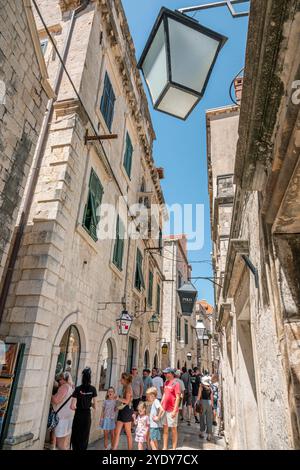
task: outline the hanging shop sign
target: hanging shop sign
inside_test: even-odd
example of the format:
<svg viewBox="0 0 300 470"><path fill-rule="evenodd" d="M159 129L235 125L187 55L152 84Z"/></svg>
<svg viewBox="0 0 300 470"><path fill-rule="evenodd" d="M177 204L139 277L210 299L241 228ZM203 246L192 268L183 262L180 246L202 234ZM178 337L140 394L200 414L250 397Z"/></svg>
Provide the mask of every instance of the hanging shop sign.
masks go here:
<svg viewBox="0 0 300 470"><path fill-rule="evenodd" d="M197 295L197 290L191 282L187 282L181 286L177 291L179 296L181 306L182 314L188 316L192 315Z"/></svg>

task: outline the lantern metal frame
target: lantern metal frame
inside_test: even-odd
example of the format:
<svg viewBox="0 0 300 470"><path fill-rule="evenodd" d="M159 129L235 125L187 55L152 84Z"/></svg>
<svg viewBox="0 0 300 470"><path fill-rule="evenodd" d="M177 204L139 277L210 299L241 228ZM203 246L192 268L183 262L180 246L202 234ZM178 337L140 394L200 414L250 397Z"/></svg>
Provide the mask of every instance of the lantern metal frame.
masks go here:
<svg viewBox="0 0 300 470"><path fill-rule="evenodd" d="M148 319L148 323L147 321L149 327L150 333L156 334L158 332L160 323L159 319L159 315L158 317L157 313L153 313L153 314L149 320ZM150 325L150 323L155 324L157 325L157 329L156 331L152 331Z"/></svg>
<svg viewBox="0 0 300 470"><path fill-rule="evenodd" d="M220 51L226 42L228 38L200 24L199 22L179 11L173 11L167 8L162 7L150 34L138 63L138 68L141 69L155 110L159 111L182 120L186 120L203 97L217 58ZM168 19L168 17L215 40L220 42L200 93L195 90L178 83L172 80L171 54L170 45L170 37ZM155 37L162 22L164 23L164 30L166 49L167 75L167 83L155 102L153 101L151 91L143 72L143 64L149 51ZM183 91L198 98L187 114L183 118L169 112L158 109L160 104L169 90L172 87Z"/></svg>

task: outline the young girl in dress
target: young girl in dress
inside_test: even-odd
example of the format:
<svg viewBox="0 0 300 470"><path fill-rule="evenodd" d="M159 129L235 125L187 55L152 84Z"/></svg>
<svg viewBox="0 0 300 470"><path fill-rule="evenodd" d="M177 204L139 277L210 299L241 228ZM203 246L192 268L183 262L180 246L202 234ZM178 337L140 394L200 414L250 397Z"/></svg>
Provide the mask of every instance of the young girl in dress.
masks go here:
<svg viewBox="0 0 300 470"><path fill-rule="evenodd" d="M147 442L147 437L149 430L150 423L149 418L147 414L147 407L145 403L144 402L140 402L137 409L138 413L138 416L134 418L134 419L136 426L135 436L135 440L138 444L138 450L144 450L144 443Z"/></svg>
<svg viewBox="0 0 300 470"><path fill-rule="evenodd" d="M103 405L100 422L100 427L104 432L104 446L105 450L110 450L113 444L114 439L115 435L116 419L116 396L114 388L110 387L107 392L106 398ZM109 434L111 439L111 444L108 443L109 439Z"/></svg>

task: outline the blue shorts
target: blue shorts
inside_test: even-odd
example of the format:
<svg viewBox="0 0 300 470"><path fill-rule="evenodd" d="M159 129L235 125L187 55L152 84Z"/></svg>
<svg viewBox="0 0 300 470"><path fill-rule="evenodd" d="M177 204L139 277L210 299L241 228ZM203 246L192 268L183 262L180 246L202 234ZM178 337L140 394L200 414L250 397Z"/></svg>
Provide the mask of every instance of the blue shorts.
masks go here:
<svg viewBox="0 0 300 470"><path fill-rule="evenodd" d="M150 428L150 440L155 441L159 441L161 438L161 433L160 428Z"/></svg>

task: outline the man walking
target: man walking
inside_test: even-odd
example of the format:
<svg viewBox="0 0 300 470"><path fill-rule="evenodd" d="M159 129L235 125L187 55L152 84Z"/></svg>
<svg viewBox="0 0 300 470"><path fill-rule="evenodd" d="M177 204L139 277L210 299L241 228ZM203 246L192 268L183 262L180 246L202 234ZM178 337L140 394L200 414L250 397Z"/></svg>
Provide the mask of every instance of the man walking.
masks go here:
<svg viewBox="0 0 300 470"><path fill-rule="evenodd" d="M133 399L133 407L134 411L137 411L137 407L139 403L142 399L143 391L144 383L143 385L143 380L138 374L138 369L134 366L131 371L132 377L133 377L132 381Z"/></svg>
<svg viewBox="0 0 300 470"><path fill-rule="evenodd" d="M153 385L157 390L157 398L160 402L163 394L164 383L163 380L158 374L158 369L154 367L152 370L152 381Z"/></svg>
<svg viewBox="0 0 300 470"><path fill-rule="evenodd" d="M192 404L192 389L191 378L189 373L186 368L187 367L183 367L182 370L181 380L183 381L185 387L183 399L183 410L185 405L187 408L187 422L190 427L191 423L190 420L191 422Z"/></svg>
<svg viewBox="0 0 300 470"><path fill-rule="evenodd" d="M152 380L150 376L150 370L148 369L144 369L143 372L143 393L142 400L145 401L146 401L146 394L147 390L153 386Z"/></svg>
<svg viewBox="0 0 300 470"><path fill-rule="evenodd" d="M166 375L166 381L164 387L164 392L161 403L162 409L161 409L157 418L158 422L163 416L162 423L163 421L163 450L168 450L168 443L169 427L172 431L172 449L176 450L177 446L178 436L177 431L178 419L178 415L180 399L180 386L178 382L175 378L175 370L169 367L163 371Z"/></svg>
<svg viewBox="0 0 300 470"><path fill-rule="evenodd" d="M196 410L196 406L199 389L201 380L200 372L198 368L194 366L192 377L191 375L192 395L192 406L194 411L195 423L199 424L198 414L197 414Z"/></svg>

